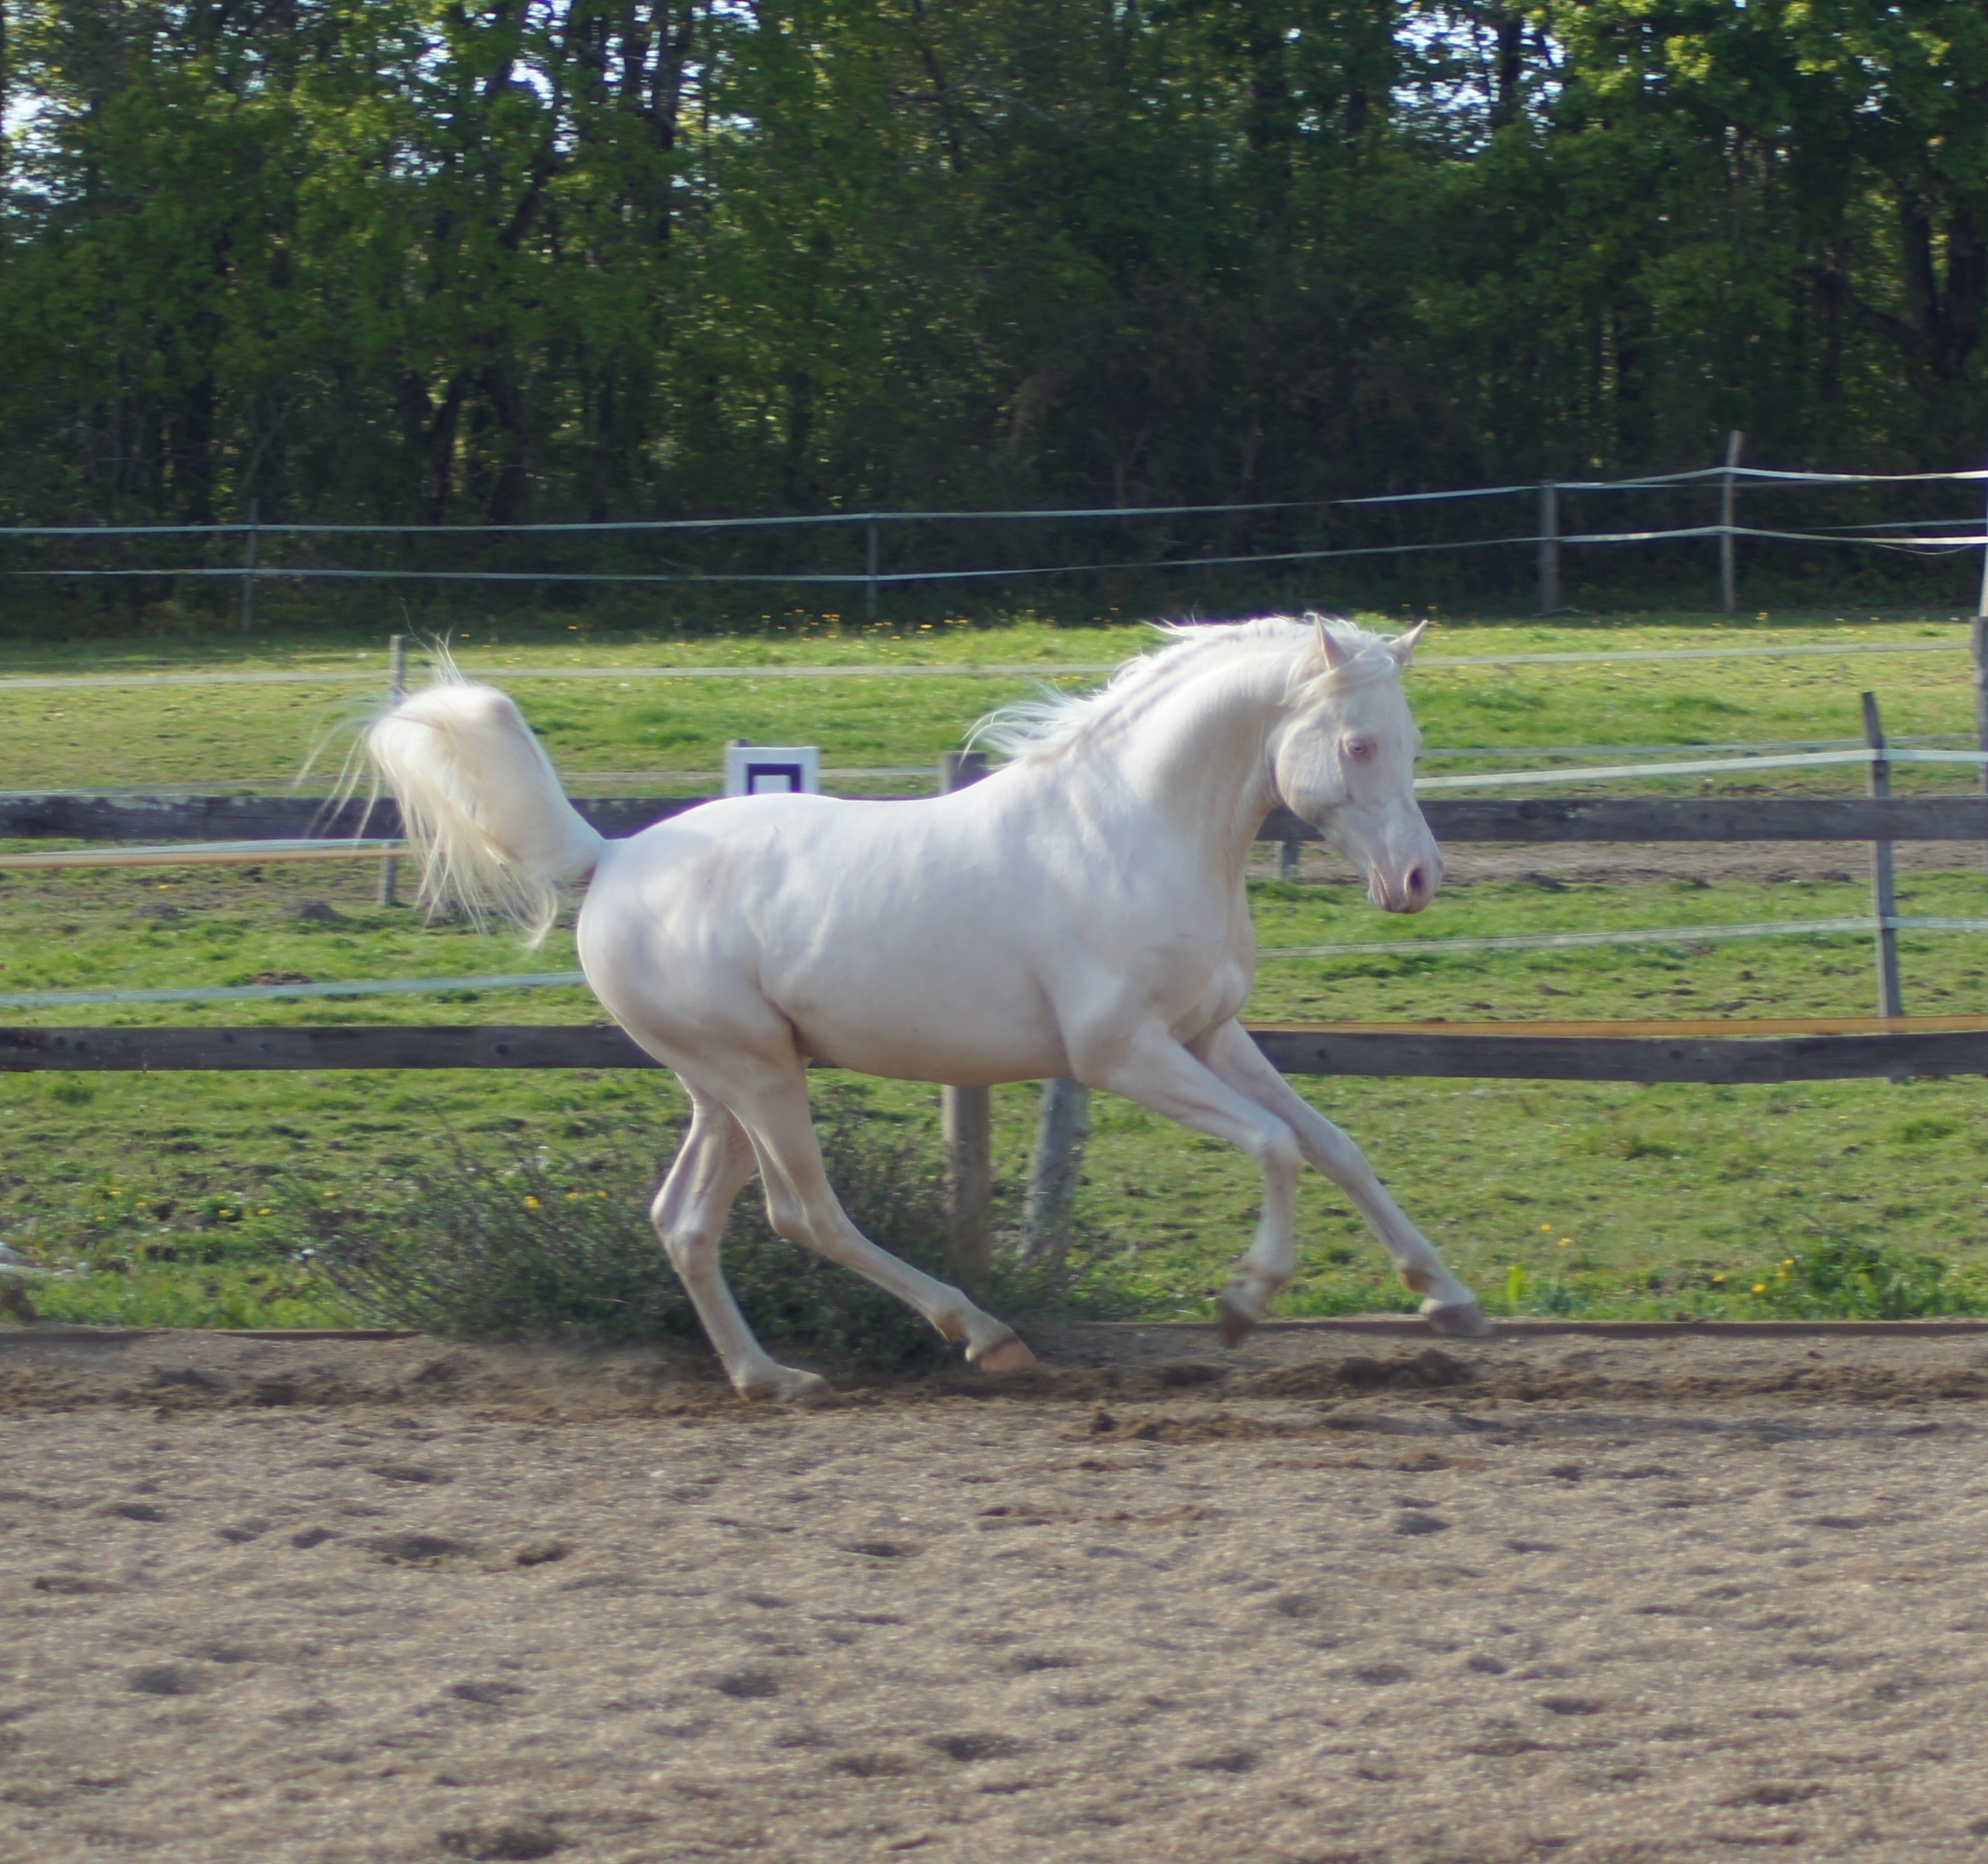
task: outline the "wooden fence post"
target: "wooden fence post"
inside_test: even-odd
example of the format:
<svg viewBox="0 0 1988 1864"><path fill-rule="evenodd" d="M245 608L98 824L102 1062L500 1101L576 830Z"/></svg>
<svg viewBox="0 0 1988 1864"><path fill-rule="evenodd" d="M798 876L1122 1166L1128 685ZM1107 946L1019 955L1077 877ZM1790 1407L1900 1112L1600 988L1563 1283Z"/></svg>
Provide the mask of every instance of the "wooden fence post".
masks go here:
<svg viewBox="0 0 1988 1864"><path fill-rule="evenodd" d="M1721 480L1720 525L1720 540L1722 611L1731 615L1736 609L1736 552L1733 530L1736 511L1736 480L1734 469L1740 463L1744 435L1739 429L1729 432L1725 463L1726 470Z"/></svg>
<svg viewBox="0 0 1988 1864"><path fill-rule="evenodd" d="M1072 1077L1055 1077L1045 1082L1024 1210L1023 1262L1049 1261L1060 1264L1067 1252L1076 1193L1080 1181L1085 1142L1089 1130L1089 1088Z"/></svg>
<svg viewBox="0 0 1988 1864"><path fill-rule="evenodd" d="M991 1089L984 1086L946 1086L941 1088L942 1128L947 1164L949 1204L946 1255L948 1271L955 1280L971 1286L983 1277L992 1261L992 1211ZM988 774L986 753L968 751L945 752L941 764L941 790L947 793L968 787Z"/></svg>
<svg viewBox="0 0 1988 1864"><path fill-rule="evenodd" d="M1886 1018L1903 1016L1897 936L1892 843L1889 841L1874 841L1871 845L1874 912L1878 923L1876 950L1879 982L1879 1014ZM1874 799L1890 795L1890 768L1878 701L1873 693L1864 692L1861 699L1867 741L1872 752L1867 792Z"/></svg>
<svg viewBox="0 0 1988 1864"><path fill-rule="evenodd" d="M1538 563L1539 607L1542 616L1555 613L1560 606L1560 567L1558 513L1558 486L1548 481L1540 485Z"/></svg>
<svg viewBox="0 0 1988 1864"><path fill-rule="evenodd" d="M406 636L395 633L389 640L389 702L397 705L406 693ZM388 855L381 864L377 901L383 906L397 905L396 893L398 864L397 858Z"/></svg>

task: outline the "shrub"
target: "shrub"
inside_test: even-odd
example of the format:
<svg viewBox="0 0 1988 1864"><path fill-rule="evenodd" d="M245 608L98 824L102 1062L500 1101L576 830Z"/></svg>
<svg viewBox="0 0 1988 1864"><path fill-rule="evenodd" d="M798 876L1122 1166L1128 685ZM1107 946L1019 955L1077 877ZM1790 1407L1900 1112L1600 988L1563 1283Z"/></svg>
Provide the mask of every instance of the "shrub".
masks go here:
<svg viewBox="0 0 1988 1864"><path fill-rule="evenodd" d="M656 1187L654 1165L622 1157L589 1163L539 1153L489 1163L454 1144L447 1169L382 1189L372 1208L351 1210L294 1184L284 1198L310 1236L317 1265L357 1311L371 1319L445 1336L631 1343L702 1333L689 1299L659 1247L646 1212ZM862 1277L772 1232L757 1183L736 1204L722 1244L726 1276L752 1329L763 1337L886 1370L935 1365L950 1349L920 1317ZM941 1276L947 1215L943 1168L928 1140L845 1103L832 1103L817 1123L828 1174L856 1227L897 1258ZM1041 1311L1068 1295L1045 1274L1000 1266L983 1294L1003 1312Z"/></svg>
<svg viewBox="0 0 1988 1864"><path fill-rule="evenodd" d="M1981 1293L1938 1257L1905 1251L1890 1244L1843 1238L1829 1238L1798 1248L1755 1278L1750 1288L1755 1300L1773 1311L1806 1318L1896 1319L1981 1311Z"/></svg>

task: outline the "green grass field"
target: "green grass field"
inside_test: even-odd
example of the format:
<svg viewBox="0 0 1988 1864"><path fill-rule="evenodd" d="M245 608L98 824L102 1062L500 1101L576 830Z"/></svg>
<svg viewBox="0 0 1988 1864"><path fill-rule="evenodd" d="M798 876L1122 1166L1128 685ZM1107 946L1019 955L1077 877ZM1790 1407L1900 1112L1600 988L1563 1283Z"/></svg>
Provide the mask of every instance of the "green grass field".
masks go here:
<svg viewBox="0 0 1988 1864"><path fill-rule="evenodd" d="M1400 1197L1495 1310L1647 1315L1910 1311L1988 1304L1982 1177L1988 1123L1978 1082L1854 1082L1748 1089L1383 1080L1301 1083L1365 1145ZM667 1153L680 1101L668 1077L645 1075L21 1075L0 1080L0 1236L18 1253L74 1275L36 1295L50 1317L212 1324L324 1324L346 1317L298 1252L297 1194L362 1202L463 1142L474 1152L587 1161ZM1426 937L1833 917L1869 910L1857 881L1599 886L1513 877L1451 888L1418 921L1383 919L1351 884L1258 882L1252 894L1266 947L1400 940L1399 956L1267 959L1250 1014L1268 1020L1866 1014L1873 1005L1868 944L1846 936L1515 953L1417 954ZM877 670L878 678L516 682L516 692L569 773L711 770L725 737L817 743L843 769L929 767L982 711L1029 686L970 666L1105 663L1143 644L1141 634L1023 626L898 636L462 644L470 665L841 664ZM0 992L569 970L570 940L557 934L541 953L375 904L367 868L14 874L0 880ZM1964 652L1855 658L1417 669L1410 686L1433 747L1767 742L1855 735L1859 688L1879 692L1894 734L1971 734L1973 698ZM286 774L379 676L379 652L296 642L237 653L17 652L0 675L351 666L361 684L0 689L0 787L262 787ZM1124 1102L1100 1099L1082 1204L1086 1273L1141 1313L1200 1314L1249 1233L1257 1187L1242 1160ZM598 1014L583 992L560 989L347 1001L10 1009L14 1023L575 1021ZM1808 616L1796 622L1449 628L1433 638L1430 658L1691 645L1961 640L1951 623ZM1382 1259L1330 1184L1311 1178L1303 1198L1304 1270L1283 1311L1325 1312L1404 1306ZM1979 935L1917 935L1904 939L1908 1008L1923 1014L1982 1009L1988 957ZM1903 876L1903 912L1988 917L1988 876L1959 869ZM998 1155L1011 1181L1023 1169L1036 1090L1021 1086L996 1094ZM882 1082L860 1088L878 1117L929 1130L935 1091ZM1856 772L1790 773L1776 787L1853 793ZM959 666L959 675L881 676L901 661ZM1921 770L1916 787L1971 787L1968 772Z"/></svg>

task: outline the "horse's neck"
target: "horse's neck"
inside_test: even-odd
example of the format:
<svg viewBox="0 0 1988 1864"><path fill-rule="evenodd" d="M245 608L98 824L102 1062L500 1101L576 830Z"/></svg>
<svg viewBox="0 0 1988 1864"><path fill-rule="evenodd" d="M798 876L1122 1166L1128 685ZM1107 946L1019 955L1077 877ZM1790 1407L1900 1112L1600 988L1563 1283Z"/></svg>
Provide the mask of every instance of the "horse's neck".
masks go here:
<svg viewBox="0 0 1988 1864"><path fill-rule="evenodd" d="M1136 799L1216 866L1239 874L1263 819L1276 802L1267 742L1281 715L1289 682L1288 655L1271 652L1224 658L1203 671L1179 679L1102 736L1089 762L1088 780L1107 794Z"/></svg>

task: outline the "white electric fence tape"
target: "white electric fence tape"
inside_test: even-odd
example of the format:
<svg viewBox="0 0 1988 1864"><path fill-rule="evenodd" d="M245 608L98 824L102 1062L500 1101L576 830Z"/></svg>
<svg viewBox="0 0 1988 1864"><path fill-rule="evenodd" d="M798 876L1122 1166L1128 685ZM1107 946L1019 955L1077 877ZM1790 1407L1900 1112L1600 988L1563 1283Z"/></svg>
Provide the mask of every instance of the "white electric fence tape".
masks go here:
<svg viewBox="0 0 1988 1864"><path fill-rule="evenodd" d="M298 984L223 987L27 992L0 995L0 1008L16 1008L104 1005L192 1003L418 994L584 986L585 976L577 971L432 979L412 978Z"/></svg>
<svg viewBox="0 0 1988 1864"><path fill-rule="evenodd" d="M1874 933L1881 923L1872 916L1839 918L1591 932L1430 939L1407 938L1389 941L1259 948L1256 956L1261 959L1413 957L1460 953L1517 952L1646 944L1688 943L1751 938ZM1891 917L1883 922L1884 928L1902 931L1988 932L1988 919Z"/></svg>
<svg viewBox="0 0 1988 1864"><path fill-rule="evenodd" d="M475 679L495 683L547 680L621 681L650 680L872 679L894 677L1035 678L1092 677L1115 674L1125 662L1093 664L1035 663L1024 664L922 664L824 665L575 667L467 666L460 670ZM1413 664L1419 670L1538 664L1592 664L1693 660L1729 660L1966 652L1970 645L1963 637L1948 640L1597 651L1545 651L1475 655L1419 654ZM382 669L372 664L357 669L186 674L33 675L0 678L0 692L154 687L245 686L324 683L374 687L383 678Z"/></svg>

